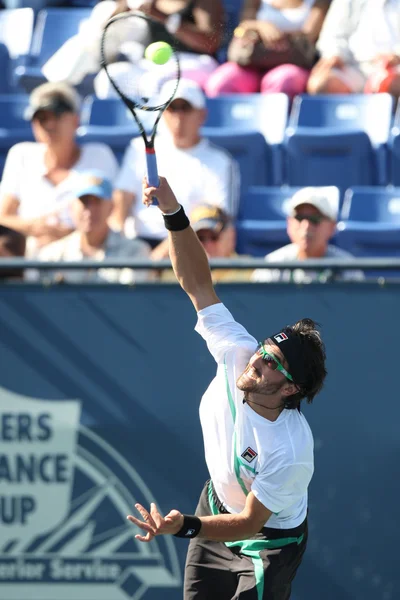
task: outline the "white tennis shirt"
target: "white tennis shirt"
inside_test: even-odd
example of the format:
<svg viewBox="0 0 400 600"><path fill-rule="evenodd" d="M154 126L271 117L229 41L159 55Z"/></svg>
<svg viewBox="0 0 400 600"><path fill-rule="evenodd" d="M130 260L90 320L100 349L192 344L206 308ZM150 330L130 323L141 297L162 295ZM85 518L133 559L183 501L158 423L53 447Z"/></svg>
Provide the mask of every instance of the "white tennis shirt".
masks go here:
<svg viewBox="0 0 400 600"><path fill-rule="evenodd" d="M305 417L297 410L284 409L276 421L272 422L256 413L248 404L243 404L243 392L236 387L236 381L243 372L256 348L257 342L233 317L223 304L219 303L199 311L196 330L205 340L210 351L217 363L217 373L204 395L200 407L200 417L203 433L207 466L217 495L229 512L238 513L243 510L248 492L252 491L258 500L273 513L267 523L268 527L286 529L297 527L304 521L307 511L307 490L314 470L313 449L313 436Z"/></svg>

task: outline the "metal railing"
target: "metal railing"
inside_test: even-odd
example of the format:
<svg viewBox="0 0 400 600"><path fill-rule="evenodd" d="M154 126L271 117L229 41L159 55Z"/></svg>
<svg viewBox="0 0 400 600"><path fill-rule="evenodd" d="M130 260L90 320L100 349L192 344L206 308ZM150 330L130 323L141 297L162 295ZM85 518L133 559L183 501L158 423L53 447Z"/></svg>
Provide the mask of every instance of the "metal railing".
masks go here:
<svg viewBox="0 0 400 600"><path fill-rule="evenodd" d="M333 272L353 270L369 271L374 270L379 271L400 270L400 258L388 258L312 259L304 261L267 262L262 258L240 258L228 259L210 259L210 269L222 269L243 270L263 268L268 269L279 269L294 270L298 269L309 270L324 270L329 269ZM156 261L131 259L125 260L105 259L101 261L92 260L49 262L19 258L1 258L0 263L0 269L4 270L25 269L37 269L41 271L54 270L77 270L88 269L95 270L109 268L122 268L163 270L171 268L171 262L167 260Z"/></svg>

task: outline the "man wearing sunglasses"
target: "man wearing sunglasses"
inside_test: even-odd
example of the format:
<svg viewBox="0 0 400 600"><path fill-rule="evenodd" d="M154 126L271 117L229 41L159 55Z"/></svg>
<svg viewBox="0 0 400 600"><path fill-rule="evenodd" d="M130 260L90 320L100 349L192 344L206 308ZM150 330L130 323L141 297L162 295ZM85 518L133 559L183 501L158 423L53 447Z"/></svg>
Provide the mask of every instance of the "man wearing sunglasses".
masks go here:
<svg viewBox="0 0 400 600"><path fill-rule="evenodd" d="M248 260L248 257L239 255L235 253L236 238L236 230L233 221L229 215L218 206L209 204L203 204L196 207L190 214L190 219L191 225L210 260L230 258L237 260ZM230 282L235 281L250 281L253 270L249 269L233 269L221 268L212 270L212 278L214 283ZM169 257L169 241L167 237L152 253L153 260L161 260ZM172 269L165 269L160 275L160 280L164 282L176 282L176 278Z"/></svg>
<svg viewBox="0 0 400 600"><path fill-rule="evenodd" d="M169 235L171 261L178 281L191 300L198 314L196 331L201 334L217 364L216 375L202 398L200 409L206 460L211 479L205 484L195 515L185 515L173 509L164 518L153 503L149 510L140 505L135 505L143 520L131 515L129 520L143 530L135 539L149 543L155 536L170 534L190 540L185 570L184 600L289 600L292 583L305 551L307 540L307 489L313 473L313 437L306 420L300 411L302 400L312 401L321 389L326 375L324 346L315 323L310 319L303 319L290 326L285 326L262 338L260 343L239 324L218 298L213 287L207 257L183 210L165 179L161 177L160 188L144 188L144 205L150 205L155 194Z"/></svg>
<svg viewBox="0 0 400 600"><path fill-rule="evenodd" d="M197 207L191 212L190 217L191 226L196 233L209 259L230 258L238 260L249 258L247 257L241 257L235 253L236 237L236 230L233 221L226 212L216 206L204 204ZM212 274L213 282L216 283L236 281L249 281L251 276L252 270L213 269Z"/></svg>
<svg viewBox="0 0 400 600"><path fill-rule="evenodd" d="M309 187L303 188L294 194L288 205L287 232L292 243L285 246L269 254L264 258L268 262L303 261L309 259L334 258L343 259L352 258L351 254L329 243L336 230L339 206L339 191L336 187L331 186L327 187ZM328 268L320 271L307 271L300 268L293 271L286 269L256 269L252 276L252 280L258 282L285 282L308 283L318 281L323 283L331 279L332 273ZM342 280L362 280L364 277L362 271L344 271L338 275Z"/></svg>

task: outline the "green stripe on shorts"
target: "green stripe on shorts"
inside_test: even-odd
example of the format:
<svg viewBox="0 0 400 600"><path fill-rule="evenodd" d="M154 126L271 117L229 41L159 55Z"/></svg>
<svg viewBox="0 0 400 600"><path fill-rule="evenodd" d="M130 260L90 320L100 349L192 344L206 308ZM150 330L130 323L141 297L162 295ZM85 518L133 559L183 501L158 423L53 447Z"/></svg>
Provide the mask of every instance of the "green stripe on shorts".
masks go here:
<svg viewBox="0 0 400 600"><path fill-rule="evenodd" d="M253 539L229 542L225 542L226 547L239 547L241 553L246 556L252 559L254 569L257 593L258 600L262 600L264 589L264 569L260 552L269 549L278 549L294 543L300 544L304 538L304 534L298 537L290 537L273 540L265 540ZM213 497L211 480L208 486L208 499L210 508L213 515L220 514Z"/></svg>

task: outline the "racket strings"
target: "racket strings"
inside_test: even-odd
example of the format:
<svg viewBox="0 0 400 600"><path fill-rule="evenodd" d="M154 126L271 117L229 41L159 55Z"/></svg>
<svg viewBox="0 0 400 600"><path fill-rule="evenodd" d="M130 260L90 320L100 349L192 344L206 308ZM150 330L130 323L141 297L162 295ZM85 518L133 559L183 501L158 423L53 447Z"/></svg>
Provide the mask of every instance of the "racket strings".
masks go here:
<svg viewBox="0 0 400 600"><path fill-rule="evenodd" d="M170 101L175 91L171 92L170 86L164 93L164 83L169 80L178 81L180 76L178 58L175 51L165 65L157 65L144 58L145 45L139 40L144 39L144 30L148 25L148 18L134 13L124 13L110 21L103 32L101 48L103 65L112 84L118 92L137 108L146 111L156 111L165 107Z"/></svg>

